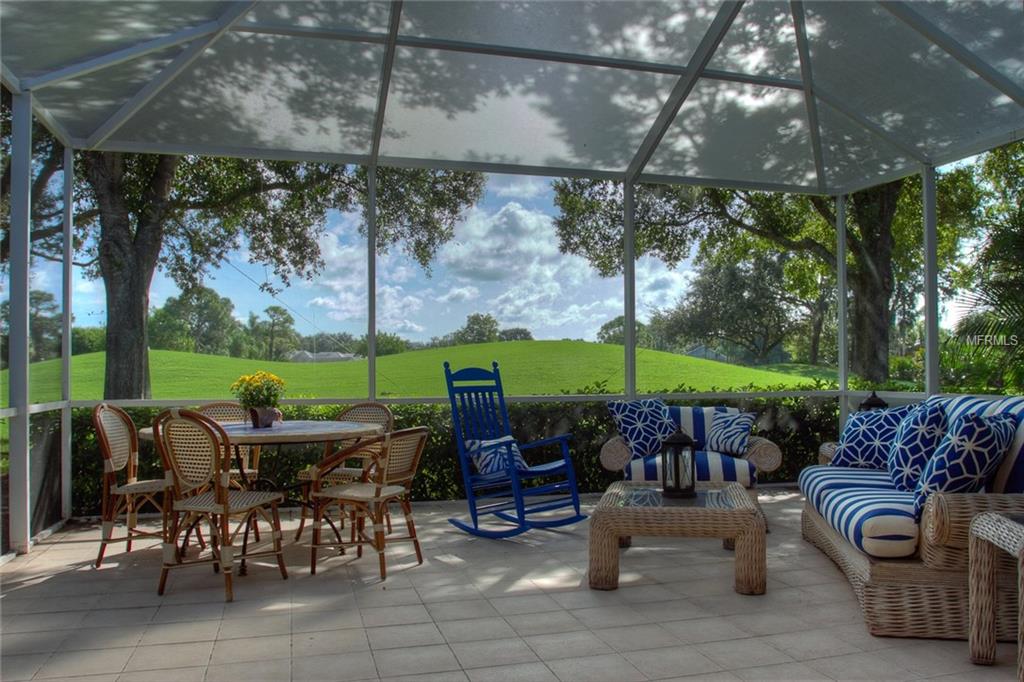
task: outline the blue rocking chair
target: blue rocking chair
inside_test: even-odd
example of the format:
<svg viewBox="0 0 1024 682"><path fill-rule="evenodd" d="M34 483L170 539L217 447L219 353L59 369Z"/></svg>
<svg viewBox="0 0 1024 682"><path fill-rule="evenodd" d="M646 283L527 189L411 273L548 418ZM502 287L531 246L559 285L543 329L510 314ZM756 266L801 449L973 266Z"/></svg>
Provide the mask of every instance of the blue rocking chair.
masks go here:
<svg viewBox="0 0 1024 682"><path fill-rule="evenodd" d="M458 452L472 524L453 517L448 522L460 529L477 536L499 539L515 536L533 528L550 528L568 525L587 519L581 514L575 474L568 447L569 433L526 444L519 445L512 436L497 362L492 363L493 371L482 368L466 368L453 372L446 361L444 368ZM526 466L520 455L521 451L556 445L560 447L561 459L534 466ZM486 474L480 472L475 461L484 452L499 457ZM574 511L570 516L554 518L531 518L532 515L569 507ZM507 523L492 529L480 527L480 518L490 514ZM557 496L557 498L528 502L528 498Z"/></svg>

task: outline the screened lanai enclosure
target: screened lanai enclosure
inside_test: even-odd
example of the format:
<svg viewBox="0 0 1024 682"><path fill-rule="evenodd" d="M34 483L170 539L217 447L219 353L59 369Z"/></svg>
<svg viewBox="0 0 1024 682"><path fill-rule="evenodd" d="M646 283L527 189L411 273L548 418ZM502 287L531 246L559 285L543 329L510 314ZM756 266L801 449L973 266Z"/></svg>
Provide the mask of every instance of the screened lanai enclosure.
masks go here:
<svg viewBox="0 0 1024 682"><path fill-rule="evenodd" d="M881 394L894 402L940 393L940 276L935 169L1024 138L1024 11L1019 0L980 2L417 2L124 2L36 2L5 0L0 5L1 82L10 95L10 158L3 171L10 212L4 289L9 299L3 416L8 440L9 484L3 491L5 548L28 553L33 536L72 514L72 411L93 406L103 395L78 397L71 368L76 152L93 151L313 162L365 167L364 249L358 255L365 304L366 364L359 395L323 393L296 403L328 403L383 397L376 344L381 325L378 231L387 228L377 210L378 168L442 169L504 175L612 181L622 212L604 219L616 223L621 334L621 376L603 396L533 395L529 401L590 401L638 395L637 228L652 216L636 211L637 188L691 186L826 197L837 228L820 249L834 264L833 330L835 383L825 387L733 393L709 391L664 396L695 399L800 398L837 402L840 416L865 396L850 384L847 196L899 178L920 177L920 220L914 226L924 276L909 305L922 309L921 385ZM32 272L36 249L35 123L62 144L63 201L49 207L51 221L62 219L62 265L59 275L59 377L50 393L36 392L32 329ZM175 405L134 395L120 402L133 406ZM406 403L438 401L436 394L405 398ZM47 419L52 442L36 443ZM189 395L196 402L219 396Z"/></svg>

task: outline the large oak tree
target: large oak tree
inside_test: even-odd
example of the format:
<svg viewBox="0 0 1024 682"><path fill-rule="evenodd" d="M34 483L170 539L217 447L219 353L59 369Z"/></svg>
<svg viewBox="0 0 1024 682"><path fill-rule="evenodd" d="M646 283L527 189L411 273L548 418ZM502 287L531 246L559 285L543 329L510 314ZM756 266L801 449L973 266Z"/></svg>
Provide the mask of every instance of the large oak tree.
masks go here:
<svg viewBox="0 0 1024 682"><path fill-rule="evenodd" d="M148 334L149 288L156 269L162 268L185 290L195 286L231 252L244 246L251 262L266 265L285 286L294 278L313 279L323 266L319 243L328 210L367 210L366 168L331 164L87 151L76 153L76 259L105 284L107 317L106 353L117 362L106 362L104 393L105 398L149 398ZM379 252L399 247L427 269L439 246L452 237L455 223L481 196L485 180L481 174L449 171L381 168L377 172L379 205L377 229ZM38 124L33 134L32 223L32 252L39 257L60 259L61 229L60 175L63 148ZM10 96L5 90L0 115L0 145L10 150ZM4 154L0 191L0 202L7 202L10 190L9 154ZM6 261L8 225L4 225L0 256Z"/></svg>

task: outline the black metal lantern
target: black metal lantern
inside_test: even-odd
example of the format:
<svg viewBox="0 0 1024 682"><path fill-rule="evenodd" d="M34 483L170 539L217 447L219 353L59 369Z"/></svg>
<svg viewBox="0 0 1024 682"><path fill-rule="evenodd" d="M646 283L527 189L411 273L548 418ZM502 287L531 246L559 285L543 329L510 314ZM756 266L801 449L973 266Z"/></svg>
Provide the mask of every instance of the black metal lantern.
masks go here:
<svg viewBox="0 0 1024 682"><path fill-rule="evenodd" d="M888 403L878 396L875 391L872 391L870 395L863 401L859 405L859 411L867 411L875 409L883 409L888 407Z"/></svg>
<svg viewBox="0 0 1024 682"><path fill-rule="evenodd" d="M662 443L660 452L661 462L661 480L664 497L687 498L696 496L695 484L696 480L694 448L694 443L691 437L682 431L678 431L665 439Z"/></svg>

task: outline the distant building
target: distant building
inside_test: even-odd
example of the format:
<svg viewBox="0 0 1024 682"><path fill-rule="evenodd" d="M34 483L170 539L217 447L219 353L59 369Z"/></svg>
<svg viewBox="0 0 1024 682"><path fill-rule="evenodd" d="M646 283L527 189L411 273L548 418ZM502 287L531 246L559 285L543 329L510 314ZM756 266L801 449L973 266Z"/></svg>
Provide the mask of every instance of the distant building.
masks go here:
<svg viewBox="0 0 1024 682"><path fill-rule="evenodd" d="M329 351L314 353L304 350L295 350L286 356L287 360L291 362L336 362L351 361L357 357L353 354Z"/></svg>

